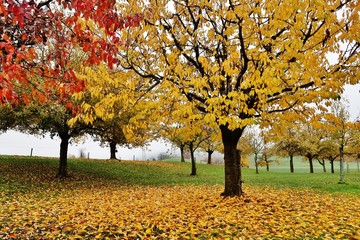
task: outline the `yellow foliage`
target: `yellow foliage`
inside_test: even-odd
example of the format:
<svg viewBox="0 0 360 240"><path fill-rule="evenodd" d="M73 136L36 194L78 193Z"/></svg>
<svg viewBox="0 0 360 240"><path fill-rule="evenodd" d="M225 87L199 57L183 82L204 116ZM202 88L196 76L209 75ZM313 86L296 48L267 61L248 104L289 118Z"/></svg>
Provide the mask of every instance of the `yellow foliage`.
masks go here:
<svg viewBox="0 0 360 240"><path fill-rule="evenodd" d="M12 197L0 195L0 238L6 239L11 238L21 239L25 238L98 239L132 239L136 238L147 239L232 239L236 238L249 239L275 238L284 239L314 239L319 238L336 239L340 237L346 239L359 239L360 200L354 197L335 196L304 190L285 190L255 187L245 188L246 196L238 198L223 198L219 196L220 186L171 186L147 187L143 186L103 187L94 185L93 187L77 189L66 189L56 194L49 192L35 192L24 194L18 194ZM16 209L10 208L12 204L16 204Z"/></svg>

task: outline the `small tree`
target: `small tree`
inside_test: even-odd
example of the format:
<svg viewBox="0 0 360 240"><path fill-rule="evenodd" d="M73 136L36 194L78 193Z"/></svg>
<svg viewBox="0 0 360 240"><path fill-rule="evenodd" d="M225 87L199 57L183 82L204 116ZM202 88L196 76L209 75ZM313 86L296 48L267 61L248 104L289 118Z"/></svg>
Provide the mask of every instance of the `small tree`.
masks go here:
<svg viewBox="0 0 360 240"><path fill-rule="evenodd" d="M327 148L327 147L324 141L326 138L327 131L322 128L323 124L318 120L319 116L315 116L315 117L307 122L302 124L302 130L299 136L301 140L300 145L300 150L301 150L300 154L306 158L309 163L310 169L310 173L314 173L313 160L318 159Z"/></svg>
<svg viewBox="0 0 360 240"><path fill-rule="evenodd" d="M344 167L346 148L352 142L359 141L356 137L356 132L359 127L359 122L350 122L350 115L347 109L346 105L346 101L344 101L340 100L336 100L331 102L331 113L326 115L326 120L328 124L329 129L331 132L331 137L336 143L338 147L340 163L340 178L339 183L345 183L344 177L345 167Z"/></svg>
<svg viewBox="0 0 360 240"><path fill-rule="evenodd" d="M245 131L244 135L241 140L239 148L243 154L246 153L250 153L254 154L255 170L257 175L260 171L258 170L260 158L264 150L265 146L264 140L262 136L261 137L260 129L256 126L252 126L254 127L249 128Z"/></svg>
<svg viewBox="0 0 360 240"><path fill-rule="evenodd" d="M207 153L208 157L207 158L207 164L212 164L212 155L215 151L219 150L222 144L221 139L220 132L219 132L217 127L215 126L208 125L205 125L201 126L202 133L203 132L205 137L203 142L201 143L200 148Z"/></svg>

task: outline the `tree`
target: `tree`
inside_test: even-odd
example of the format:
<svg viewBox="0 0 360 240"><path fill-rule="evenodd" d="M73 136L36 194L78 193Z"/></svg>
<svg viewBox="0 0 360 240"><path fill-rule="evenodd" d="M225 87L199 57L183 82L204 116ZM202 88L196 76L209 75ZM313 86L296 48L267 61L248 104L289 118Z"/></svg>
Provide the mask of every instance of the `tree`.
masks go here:
<svg viewBox="0 0 360 240"><path fill-rule="evenodd" d="M211 164L212 162L212 155L217 149L218 151L221 144L221 137L217 127L216 126L202 125L201 128L205 135L206 136L204 140L201 144L200 146L202 150L206 152L208 155L207 164Z"/></svg>
<svg viewBox="0 0 360 240"><path fill-rule="evenodd" d="M255 154L254 155L254 159L256 172L257 175L259 173L258 169L259 163L259 159L264 149L264 141L260 134L259 129L254 128L250 128L245 134L246 134L245 139L246 142L242 142L245 144L248 144L250 149L251 149L251 153Z"/></svg>
<svg viewBox="0 0 360 240"><path fill-rule="evenodd" d="M309 102L317 102L322 99L337 95L342 91L341 86L346 83L355 84L358 80L359 43L356 39L359 9L358 1L326 1L321 6L313 2L273 1L209 1L197 0L189 1L148 1L134 7L129 12L141 9L145 14L139 28L123 31L127 44L120 60L123 66L134 71L142 77L152 79L155 86L167 82L175 94L181 93L203 113L205 121L210 123L215 122L220 128L224 150L225 172L225 183L224 196L242 195L242 187L240 153L237 149L238 142L246 126L253 123L255 117L261 117L271 113L284 111ZM330 64L326 57L329 52L338 54L338 60ZM345 43L346 47L341 47L339 42ZM341 10L343 17L338 17Z"/></svg>
<svg viewBox="0 0 360 240"><path fill-rule="evenodd" d="M89 63L96 63L105 59L110 63L115 59L110 55L114 52L109 48L100 55L98 50L109 45L104 40L90 36L92 31L88 28L82 28L80 18L91 19L102 27L113 27L107 30L110 39L117 29L125 27L132 18L127 21L122 21L120 17L116 23L113 18L119 15L111 9L115 4L110 1L100 2L88 2L86 5L80 2L58 1L47 0L43 1L18 1L6 0L0 2L0 20L2 27L0 31L0 96L1 102L16 107L16 114L20 114L22 118L16 120L16 126L22 130L35 133L39 131L50 132L51 136L57 135L61 138L60 151L59 177L67 177L67 149L70 139L79 135L83 127L78 128L79 123L73 126L68 126L66 122L79 112L79 107L75 105L71 98L71 94L83 90L84 82L75 78L74 67L78 67L74 62L72 49L79 45L88 51L87 44L93 43L87 59Z"/></svg>
<svg viewBox="0 0 360 240"><path fill-rule="evenodd" d="M315 115L306 122L302 123L301 128L301 132L298 137L301 139L300 146L300 154L308 160L310 168L310 173L314 173L313 160L320 159L320 157L327 148L326 142L325 141L328 136L328 132L324 127L324 123L320 122L321 115Z"/></svg>
<svg viewBox="0 0 360 240"><path fill-rule="evenodd" d="M52 0L27 0L21 1L5 0L0 2L0 23L2 27L0 31L0 103L5 104L9 103L13 105L20 104L28 104L31 100L42 101L54 101L52 94L52 89L57 89L64 92L77 92L83 90L82 81L76 78L74 70L68 64L69 46L81 46L84 51L88 53L86 64L98 64L105 61L111 68L117 62L115 58L118 46L124 44L117 33L124 28L137 26L141 16L136 14L132 16L128 15L125 17L117 10L115 1L87 1L85 5L82 1ZM62 101L66 101L66 94L60 94L56 97ZM102 29L107 39L100 38L98 29ZM18 88L26 88L32 91L24 91L18 95ZM48 51L45 56L39 51L39 47ZM99 27L96 29L92 28L93 24ZM38 84L42 85L39 92ZM62 71L66 65L66 72ZM49 44L54 46L48 48Z"/></svg>
<svg viewBox="0 0 360 240"><path fill-rule="evenodd" d="M270 167L270 165L274 162L278 163L279 165L279 160L277 159L272 159L273 156L277 149L273 142L269 139L271 139L268 133L268 130L264 131L266 130L262 129L261 134L261 135L263 139L264 145L261 157L260 158L260 163L259 161L260 166L265 165L266 167L266 169L269 173Z"/></svg>
<svg viewBox="0 0 360 240"><path fill-rule="evenodd" d="M133 125L130 120L138 113L142 111L142 105L137 106L136 108L131 105L131 101L136 101L137 95L136 91L139 85L134 83L139 80L127 72L116 69L111 69L103 63L97 66L91 66L84 67L76 73L76 77L86 83L86 90L73 94L77 100L82 102L81 106L83 110L81 114L78 115L70 121L70 125L80 121L91 126L90 134L103 145L108 144L110 148L110 159L116 159L116 145L125 145L135 147L144 145L150 138L150 133L146 133L148 124L136 127L136 131L127 136L125 128Z"/></svg>
<svg viewBox="0 0 360 240"><path fill-rule="evenodd" d="M337 158L338 160L339 154L339 152L338 147L335 141L330 137L329 139L325 140L326 147L325 148L325 149L322 153L319 158L322 159L328 160L330 163L331 169L331 173L333 173L335 172L334 167L334 163ZM322 165L325 173L326 170L325 169L324 162L323 160Z"/></svg>
<svg viewBox="0 0 360 240"><path fill-rule="evenodd" d="M298 155L301 151L300 146L301 140L300 136L301 128L301 122L305 121L304 117L312 114L308 108L304 113L304 109L292 109L295 111L288 111L280 115L282 116L271 119L266 119L266 121L262 121L262 125L269 128L270 130L268 133L269 137L274 141L275 145L276 152L281 156L288 156L290 161L289 162L290 172L294 174L294 156Z"/></svg>
<svg viewBox="0 0 360 240"><path fill-rule="evenodd" d="M354 133L359 124L351 122L349 113L346 108L345 102L340 100L332 101L331 108L331 113L325 116L331 132L331 137L336 143L338 147L340 163L340 178L339 183L345 183L344 176L344 164L345 148L349 145L351 141L359 141L352 138L356 136Z"/></svg>
<svg viewBox="0 0 360 240"><path fill-rule="evenodd" d="M162 136L168 139L177 146L180 147L181 157L181 162L185 161L184 158L184 150L186 146L189 148L192 168L191 172L191 176L195 176L197 174L196 167L196 161L194 153L200 146L205 140L209 138L206 129L204 129L204 123L201 115L196 108L185 108L188 110L185 112L182 110L186 104L192 104L178 99L173 99L171 102L171 107L168 108L166 114L163 115L162 124Z"/></svg>

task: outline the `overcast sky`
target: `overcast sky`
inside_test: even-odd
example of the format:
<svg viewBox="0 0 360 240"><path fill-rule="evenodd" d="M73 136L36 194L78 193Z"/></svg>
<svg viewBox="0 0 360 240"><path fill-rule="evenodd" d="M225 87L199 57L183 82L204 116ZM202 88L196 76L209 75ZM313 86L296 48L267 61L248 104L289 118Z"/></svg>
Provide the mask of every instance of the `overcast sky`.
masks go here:
<svg viewBox="0 0 360 240"><path fill-rule="evenodd" d="M50 137L40 138L12 131L9 131L0 135L0 155L30 155L31 149L33 149L33 156L44 156L59 157L59 148L60 142L59 138L50 139ZM170 146L162 142L159 143L155 142L145 149L137 148L132 149L120 148L118 150L117 157L123 159L132 160L130 159L142 160L154 158L158 157L159 153L164 152L171 152L174 154ZM78 156L80 149L83 149L86 154L90 153L90 158L99 159L108 159L110 155L108 148L101 148L98 143L90 139L80 144L74 144L69 147L69 154L72 155ZM360 116L360 84L353 86L346 86L344 95L350 102L349 111L353 120Z"/></svg>

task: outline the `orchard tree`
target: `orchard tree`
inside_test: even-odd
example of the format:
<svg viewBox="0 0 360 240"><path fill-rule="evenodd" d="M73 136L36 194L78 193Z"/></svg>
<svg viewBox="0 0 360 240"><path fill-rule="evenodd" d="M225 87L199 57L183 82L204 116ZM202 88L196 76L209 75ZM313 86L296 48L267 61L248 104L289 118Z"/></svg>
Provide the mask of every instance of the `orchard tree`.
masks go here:
<svg viewBox="0 0 360 240"><path fill-rule="evenodd" d="M278 155L284 156L288 156L289 160L290 172L294 174L294 156L299 155L301 151L300 149L301 137L300 139L301 125L301 121L304 121L305 116L311 114L310 109L298 109L297 107L296 111L289 110L285 113L281 114L281 117L277 117L272 119L267 119L267 121L263 121L262 124L269 127L270 131L268 133L275 143L274 147Z"/></svg>
<svg viewBox="0 0 360 240"><path fill-rule="evenodd" d="M181 154L181 161L185 161L184 158L184 150L187 146L190 152L192 168L191 172L191 176L195 176L197 174L196 167L195 151L199 148L204 141L210 137L207 133L209 133L204 128L203 115L199 113L197 109L193 107L186 108L186 105L192 104L185 101L174 99L173 98L171 106L168 110L166 114L163 115L161 130L163 138L170 140L174 144L180 148ZM187 111L182 110L185 108Z"/></svg>
<svg viewBox="0 0 360 240"><path fill-rule="evenodd" d="M101 145L109 145L110 149L110 159L116 159L116 149L117 145L124 145L132 147L143 146L151 138L149 129L147 129L149 124L144 124L136 127L136 131L134 131L129 135L124 128L133 127L131 120L137 113L141 113L144 104L138 104L135 108L132 103L138 96L137 90L141 87L136 82L141 83L137 76L133 76L126 71L122 71L118 69L112 69L103 63L97 66L91 66L82 67L76 74L77 78L85 82L86 86L85 90L74 94L74 98L81 102L82 113L78 115L70 121L70 125L81 122L92 126L89 132L95 139L100 141Z"/></svg>
<svg viewBox="0 0 360 240"><path fill-rule="evenodd" d="M310 173L314 173L313 161L320 158L325 151L326 151L328 147L326 143L326 139L328 138L328 132L326 128L324 128L324 123L320 121L321 119L321 115L315 115L306 122L301 124L301 131L298 137L301 139L300 146L300 153L309 163L310 169Z"/></svg>
<svg viewBox="0 0 360 240"><path fill-rule="evenodd" d="M277 149L274 143L274 142L271 141L271 138L269 134L269 130L262 129L261 134L261 135L263 139L264 147L262 153L260 157L260 163L259 161L260 166L266 165L266 169L269 173L270 167L270 165L275 162L275 163L279 164L279 159L275 159L273 158L276 153Z"/></svg>
<svg viewBox="0 0 360 240"><path fill-rule="evenodd" d="M50 88L55 85L61 82L69 83L70 80L76 80L73 76L73 71L70 67L65 75L58 69L64 67L66 61L58 61L57 64L47 64L53 59L48 59L44 65L43 59L36 50L37 46L47 44L56 39L55 45L48 56L54 58L65 57L68 53L64 50L68 44L80 44L85 50L89 52L89 63L97 63L105 59L110 63L114 62L113 54L115 49L110 46L106 40L100 38L96 38L90 28L86 28L79 19L90 19L101 27L106 29L108 35L107 39L114 43L120 37L116 36L116 30L132 25L136 25L136 21L141 19L138 17L133 17L123 18L120 13L115 10L115 1L87 1L86 4L81 1L51 0L27 0L21 1L5 0L0 2L0 22L2 27L0 31L0 98L3 102L9 101L13 102L22 101L28 101L34 96L18 95L14 89L15 85L28 86L33 86L33 90L36 90L37 79L31 77L34 75L41 75L43 80Z"/></svg>
<svg viewBox="0 0 360 240"><path fill-rule="evenodd" d="M326 140L325 145L326 143L326 147L325 149L322 153L319 158L323 160L328 160L330 163L331 169L331 173L335 173L334 165L335 159L336 161L339 157L339 149L337 144L330 136L330 138ZM323 166L324 170L325 170L324 164Z"/></svg>
<svg viewBox="0 0 360 240"><path fill-rule="evenodd" d="M19 85L14 91L19 95L27 96L28 101L16 103L13 108L16 118L15 125L15 129L28 133L38 135L43 135L48 132L51 138L58 136L61 139L60 150L58 177L64 178L68 176L67 163L68 147L71 141L73 141L84 135L89 127L80 122L72 126L68 126L68 121L81 112L80 104L72 97L75 88L80 88L75 90L78 91L84 88L84 82L79 81L74 85L70 76L69 83L54 84L51 89L47 84L47 80L39 76L33 76L31 81L36 82L36 90L33 90L33 86L24 87ZM59 69L64 76L68 74L67 68L74 68L80 65L83 59L82 55L76 50L67 49L71 54L66 55L66 57L61 57L52 59L52 63L57 64L58 61L63 61L67 63ZM53 45L48 45L42 49L41 53L46 59ZM47 99L47 95L52 98Z"/></svg>
<svg viewBox="0 0 360 240"><path fill-rule="evenodd" d="M339 95L342 91L342 85L346 83L355 84L359 81L359 53L360 43L358 37L359 13L360 4L358 0L350 1L324 1L320 4L314 1L207 1L201 0L151 1L137 1L136 5L125 4L121 5L128 12L143 12L143 19L138 28L133 28L123 31L122 39L126 42L125 49L120 51L121 56L120 60L123 67L134 71L144 78L151 79L154 86L166 84L174 95L182 94L204 114L205 121L211 123L215 122L220 128L224 150L225 170L225 183L224 196L242 195L242 186L240 156L237 145L245 127L253 123L255 117L264 117L268 114L284 111L311 102L316 103L322 99ZM331 53L337 55L337 60L329 62L327 56Z"/></svg>
<svg viewBox="0 0 360 240"><path fill-rule="evenodd" d="M106 61L111 66L116 62L114 58L118 45L124 44L119 39L118 31L123 28L137 25L141 16L129 16L125 17L116 10L114 1L65 1L60 0L28 1L21 1L5 0L0 2L0 22L2 27L0 31L0 102L9 106L21 105L20 108L26 108L28 114L35 118L36 122L31 122L31 128L44 130L52 134L57 133L62 140L60 154L59 176L63 177L67 175L67 163L66 165L68 140L78 134L78 130L74 131L75 126L67 126L67 121L79 112L78 106L74 106L70 94L83 90L84 82L76 78L74 68L78 66L70 64L73 46L81 46L88 54L86 64L98 64L102 61ZM86 21L98 25L107 35L106 39L99 38L91 28L86 26Z"/></svg>
<svg viewBox="0 0 360 240"><path fill-rule="evenodd" d="M207 163L207 164L211 164L212 162L212 155L215 151L219 151L222 144L221 140L221 136L219 130L216 126L206 125L201 126L201 129L204 133L206 137L202 143L201 142L200 148L208 154Z"/></svg>
<svg viewBox="0 0 360 240"><path fill-rule="evenodd" d="M359 131L359 122L350 122L350 115L346 107L346 101L337 100L332 102L331 107L331 113L326 115L325 118L327 122L331 135L332 140L337 144L338 149L339 153L340 165L340 178L339 183L345 183L344 176L344 170L345 172L344 166L346 149L350 144L352 142L358 142L356 131Z"/></svg>
<svg viewBox="0 0 360 240"><path fill-rule="evenodd" d="M251 128L250 128L245 131L245 135L243 141L242 139L241 145L247 145L250 150L253 155L254 153L254 158L256 174L260 173L259 172L258 170L260 157L265 147L264 139L262 137L260 133L260 129L255 126ZM242 149L246 147L241 147Z"/></svg>

